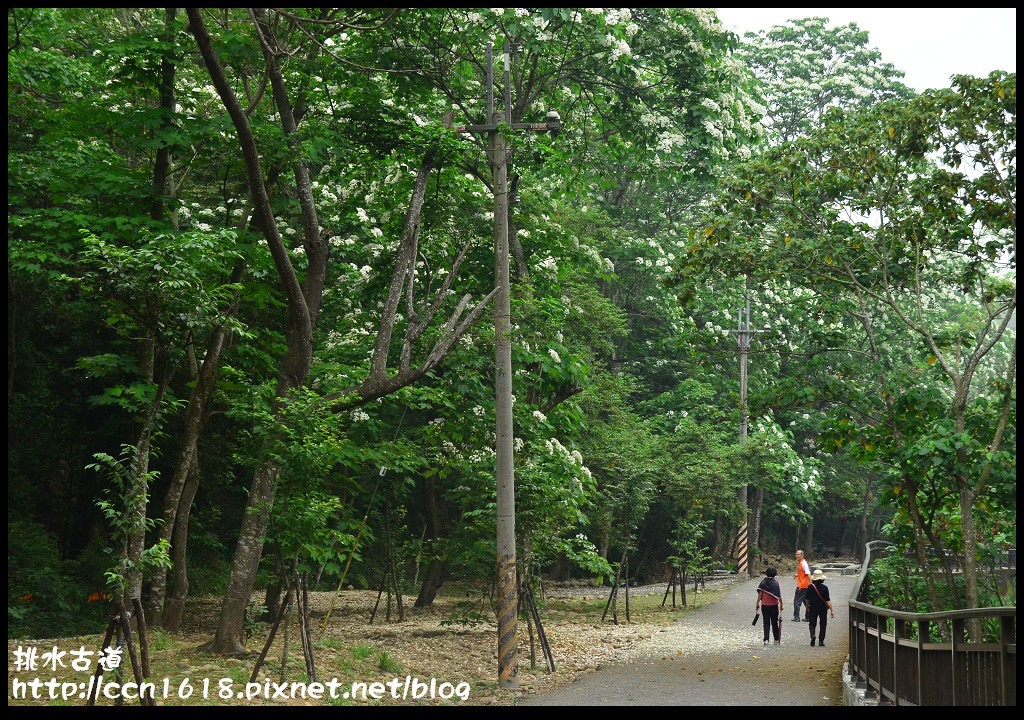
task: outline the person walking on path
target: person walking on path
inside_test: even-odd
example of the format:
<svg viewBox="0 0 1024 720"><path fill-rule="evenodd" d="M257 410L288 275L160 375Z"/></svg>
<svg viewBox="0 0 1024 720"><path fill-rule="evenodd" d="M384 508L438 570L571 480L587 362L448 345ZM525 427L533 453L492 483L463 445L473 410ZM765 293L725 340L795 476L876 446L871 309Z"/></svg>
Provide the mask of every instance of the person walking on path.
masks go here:
<svg viewBox="0 0 1024 720"><path fill-rule="evenodd" d="M811 577L812 582L806 596L807 612L810 634L810 646L815 646L816 626L820 619L820 627L817 633L818 647L824 647L829 614L833 619L835 615L829 589L824 582L827 576L818 568Z"/></svg>
<svg viewBox="0 0 1024 720"><path fill-rule="evenodd" d="M781 587L776 579L777 571L775 567L768 567L765 573L766 577L761 581L757 588L757 598L755 606L755 613L760 612L763 618L763 645L767 646L769 641L769 633L771 632L775 645L781 645L781 613L784 609L781 597Z"/></svg>
<svg viewBox="0 0 1024 720"><path fill-rule="evenodd" d="M795 552L797 563L797 572L793 574L797 584L794 599L793 622L801 622L800 614L802 606L803 607L808 589L811 584L811 572L808 564L804 557L804 552L801 548Z"/></svg>

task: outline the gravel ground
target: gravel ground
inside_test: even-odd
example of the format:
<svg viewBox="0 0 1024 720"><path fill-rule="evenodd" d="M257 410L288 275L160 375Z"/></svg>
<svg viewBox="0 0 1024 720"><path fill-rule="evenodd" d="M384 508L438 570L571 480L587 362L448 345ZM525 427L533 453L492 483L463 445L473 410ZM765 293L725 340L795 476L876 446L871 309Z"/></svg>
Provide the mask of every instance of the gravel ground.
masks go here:
<svg viewBox="0 0 1024 720"><path fill-rule="evenodd" d="M784 612L782 646L761 646L761 625L751 626L754 610L755 590L760 578L735 578L720 601L701 608L669 626L657 627L648 637L638 638L593 671L582 673L571 683L542 692L522 694L515 704L594 706L639 705L726 705L760 707L776 705L838 706L842 693L842 667L848 655L848 598L856 578L852 576L830 576L828 581L837 617L829 622L826 647L809 647L809 625L789 621ZM795 584L781 571L784 602L791 600Z"/></svg>
<svg viewBox="0 0 1024 720"><path fill-rule="evenodd" d="M368 590L310 593L311 620L317 633L316 664L321 677L387 681L392 675L470 682L473 690L464 705L494 705L743 704L753 681L764 696L793 704L830 704L845 655L845 597L841 580L830 584L837 602L836 631L830 628L828 649L808 648L805 624L800 633L788 622L783 648L761 648L759 628L750 627L756 581L725 575L706 581L706 590L725 589L720 598L673 622L623 622L623 590L619 596L619 624L566 613L544 618L546 634L558 668L547 673L542 657L535 668L531 662L528 628L520 622L519 690L499 690L495 681L497 646L493 622L467 626L449 623L457 596L440 598L433 608L413 608L414 597L405 596L405 621L384 618L384 606L373 623L369 622L379 594ZM176 685L183 679L215 681L231 673L247 671L264 640L266 629L248 643L253 655L246 658L218 658L201 651L216 623L221 601L219 597L192 598L181 633L151 646L156 674ZM547 596L588 598L588 607L608 598L608 587L548 587ZM386 653L393 668L380 667L380 673L365 665L353 678L353 648L367 648ZM45 640L9 639L9 659L16 645L27 643L73 647L96 644L99 636ZM284 634L279 632L264 672L276 676ZM302 659L297 644L297 621L293 618L291 676L301 671ZM629 588L630 597L665 594L665 584ZM319 636L328 608L333 611L324 636ZM789 669L800 670L802 681L793 684ZM387 703L425 705L422 699ZM29 676L15 671L9 661L9 676ZM45 705L45 700L16 704ZM280 704L276 700L246 704ZM723 678L733 684L722 690ZM452 704L438 699L428 704ZM288 704L325 704L308 701Z"/></svg>
<svg viewBox="0 0 1024 720"><path fill-rule="evenodd" d="M669 627L639 624L640 632L648 637L601 658L606 662L633 662L660 658L672 655L684 648L692 655L715 653L725 649L733 650L749 646L750 637L737 635L734 624L723 626L696 626L683 623L677 623ZM557 587L547 590L546 594L548 598L595 597L599 594L606 598L609 592L608 588L581 587ZM744 583L747 579L736 574L723 574L709 578L700 586L702 590L725 590ZM665 595L666 583L629 587L629 595ZM625 588L619 588L619 603L624 601ZM686 592L693 593L693 585L688 584Z"/></svg>

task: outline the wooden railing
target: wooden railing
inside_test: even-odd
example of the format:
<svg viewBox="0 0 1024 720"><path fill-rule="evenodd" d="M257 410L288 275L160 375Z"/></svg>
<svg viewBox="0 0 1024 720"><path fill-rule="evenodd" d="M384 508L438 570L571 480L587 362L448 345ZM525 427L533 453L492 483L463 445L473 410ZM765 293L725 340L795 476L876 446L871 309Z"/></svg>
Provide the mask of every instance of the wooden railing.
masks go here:
<svg viewBox="0 0 1024 720"><path fill-rule="evenodd" d="M849 602L850 681L884 705L1016 706L1016 607L1002 607L927 613L908 613L875 606L867 602L868 587L867 578L871 563L889 543L873 542L868 544L866 557ZM986 621L998 619L998 642L980 642L969 637L965 630L969 622L975 619ZM937 642L933 632L940 622L949 623L951 642ZM916 625L917 637L911 632Z"/></svg>

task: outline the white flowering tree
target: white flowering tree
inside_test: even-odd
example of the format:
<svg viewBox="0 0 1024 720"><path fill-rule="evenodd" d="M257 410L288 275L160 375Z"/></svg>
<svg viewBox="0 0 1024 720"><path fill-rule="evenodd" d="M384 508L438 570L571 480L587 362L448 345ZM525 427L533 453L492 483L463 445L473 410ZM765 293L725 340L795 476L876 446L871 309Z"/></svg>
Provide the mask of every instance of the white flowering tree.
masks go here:
<svg viewBox="0 0 1024 720"><path fill-rule="evenodd" d="M761 500L754 503L754 525L758 526L765 518L772 521L781 520L784 525L799 526L811 518L822 500L824 485L818 462L813 458L804 458L794 447L793 433L782 429L771 416L761 416L754 421L746 441L738 453L747 466L742 471L748 478L747 484L755 488ZM803 413L803 419L809 419L809 414Z"/></svg>
<svg viewBox="0 0 1024 720"><path fill-rule="evenodd" d="M240 17L253 56L258 57L270 91L266 111L284 134L285 144L276 151L289 153L296 201L290 205L302 232L291 233L278 220L262 159L272 151L255 131L246 104L262 97L243 98L249 66L233 53L240 35L212 35L203 11L189 9L189 26L210 78L233 125L245 164L248 192L254 208L254 225L260 229L274 264L287 309L287 348L281 358L276 389L277 405L306 382L310 370L333 246L345 240L332 241L331 229L321 222L324 195L338 197L330 188L314 187L315 174L330 166L322 144L333 130L322 121L353 106L343 96L355 87L344 63L335 64L338 97L332 93L330 81L307 68L295 71L285 62L292 52L311 58L356 59L373 47L345 34L345 28L362 27L366 35L388 23L389 13L356 10L351 17L306 16L301 13L252 11ZM448 297L453 271L423 298L415 296L415 268L420 244L421 210L430 174L439 160L439 145L451 138L440 118L434 118L436 133L417 136L422 149L415 161L404 216L393 223L396 242L382 308L374 320L374 343L367 372L355 383L325 396L328 401L349 398L347 405L368 403L413 382L438 365L462 332L480 316L489 295L471 307L469 294L456 301ZM280 466L271 458L256 467L233 563L232 573L212 648L217 652L241 653L245 604L251 592L262 553L263 537L273 506ZM413 351L440 311L447 317L442 330L426 342L430 348L413 362ZM401 342L393 343L402 295L406 300ZM407 110L402 122L416 135L416 114ZM363 98L362 103L387 108L380 98ZM390 362L397 354L397 372L387 372ZM383 237L383 229L369 228L371 237ZM458 253L449 264L457 268L463 256ZM338 48L340 38L351 42L351 47ZM223 59L234 64L232 78ZM356 218L370 217L353 207ZM311 133L318 141L302 140Z"/></svg>
<svg viewBox="0 0 1024 720"><path fill-rule="evenodd" d="M834 25L825 17L796 18L766 30L746 33L736 52L737 57L753 72L765 101L766 137L772 145L790 141L810 134L828 109L839 108L850 110L865 109L879 101L910 98L915 93L900 82L904 74L890 63L884 61L879 50L870 46L870 35L855 24Z"/></svg>
<svg viewBox="0 0 1024 720"><path fill-rule="evenodd" d="M953 604L978 607L978 559L993 553L984 547L988 522L1001 527L1014 458L1004 453L1004 442L1014 434L1013 389L1015 350L1007 335L1015 309L1016 290L1011 270L1015 264L1015 75L996 71L986 78L956 77L952 89L931 91L906 102L884 103L858 115L834 114L820 131L790 147L782 147L738 173L705 246L721 256L758 250L758 271L795 275L845 313L865 344L847 351L858 359L838 371L857 371L862 381L836 384L835 390L849 389L846 411L837 408L831 423L833 448L856 442L886 466L885 480L911 523L910 543L922 567L928 567L925 543L954 552L963 567L964 591ZM942 513L946 497L957 499Z"/></svg>
<svg viewBox="0 0 1024 720"><path fill-rule="evenodd" d="M407 522L425 525L423 601L437 588L445 566L468 573L488 553L493 472L492 327L482 311L493 286L493 202L487 158L476 137L454 129L485 120L485 47L512 44L512 122L540 122L552 108L563 117L560 135L510 134L510 169L516 453L522 546L546 561L561 550L586 571L601 574L609 507L644 507L623 497L634 477L659 492L635 523L634 542L662 549L678 516L713 516L718 539L737 513L727 490L738 481L725 448L735 437L735 346L729 333L744 287L710 273L670 287L702 235L720 175L765 135L759 121L772 107L754 87L736 40L707 8L505 8L193 10L190 15L121 8L88 13L72 8L10 13L10 352L9 377L17 448L14 452L18 506L68 485L88 497L90 486L62 480L61 467L85 464L72 450L51 459L53 446L109 446L128 426L77 408L74 398L94 394L86 381L63 393L66 356L102 358L113 346L105 330L113 294L85 303L55 282L80 258L82 226L106 242L141 250L154 229L208 248L162 273L203 276L202 288L232 287L231 324L219 316L188 320L193 338L177 360L196 362L196 383L179 371L173 390L190 402L168 445L181 446L163 517L186 535L193 497L216 516L216 543L239 542L215 645L224 652L241 651L244 612L264 550L264 537L322 568L336 569L366 508L386 497L408 508ZM771 414L807 461L822 411L785 381L808 368L793 361L811 336L824 342L837 332L834 313L795 278L771 277L753 285L762 354L752 364L755 414ZM239 255L243 261L211 278L203 263ZM59 519L88 536L80 505ZM176 593L188 590L182 554L171 583ZM42 385L54 391L38 398L24 389ZM201 469L210 493L195 494ZM52 440L50 425L75 441ZM174 305L202 298L182 291ZM29 480L44 465L46 482ZM157 576L153 598L168 585Z"/></svg>
<svg viewBox="0 0 1024 720"><path fill-rule="evenodd" d="M511 184L517 201L512 219L512 247L521 284L513 296L516 416L528 448L536 447L527 418L535 411L547 417L583 387L589 370L618 362L622 307L635 319L648 318L658 337L643 340L627 353L630 371L647 372L642 356L665 349L675 306L661 283L683 239L674 235L673 214L661 214L659 226L667 228L667 240L651 241L647 226L638 230L642 204L655 204L654 191L699 194L698 185L706 189L710 176L704 173L756 131L739 90L740 68L726 63L729 38L709 11L666 10L505 9L450 10L430 16L398 16L389 56L429 68L452 67L454 72L430 76L466 122L481 122L486 91L481 85L485 45L505 38L520 48L513 60L513 122L539 119L551 107L561 112L564 128L556 144L536 136L515 138L510 168ZM483 234L491 221L486 166L465 161L473 170L464 176L446 175L441 187L466 199L455 214L435 210L446 226ZM380 283L372 274L376 255L352 266L352 290L326 301L339 303L347 320L372 311L370 300ZM362 207L368 218L384 219L393 203L383 187ZM486 283L490 257L475 246L467 253L464 267ZM358 353L358 333L367 331L369 324L356 322L349 338L331 334L330 343L345 343ZM609 206L636 218L633 227L624 230L606 216ZM341 237L351 254L380 249L376 239L363 246ZM442 370L434 374L440 383L463 387L466 382ZM671 363L658 361L656 373L666 374ZM640 322L635 337L647 334L646 322ZM451 43L437 42L437 33L453 38ZM427 64L420 54L438 52ZM489 347L483 334L477 349ZM530 457L521 462L528 473ZM566 414L577 412L567 403Z"/></svg>
<svg viewBox="0 0 1024 720"><path fill-rule="evenodd" d="M685 337L709 360L708 380L728 394L723 399L737 407L737 313L750 300L752 329L756 331L748 358L750 414L770 413L780 425L793 433L794 448L809 460L820 456L819 425L828 402L812 381L813 368L835 366L846 325L844 308L812 288L805 288L798 275L760 273L748 278L760 263L758 242L749 242L719 265L702 248L719 244L711 221L692 228L684 248L675 255L672 282L684 312ZM888 98L908 98L912 93L898 80L903 75L870 47L868 35L854 25L832 26L826 18L803 18L757 33L747 33L734 54L754 75L749 93L761 102L763 142L732 158L739 164L757 157L762 149L799 138L817 126L823 114L831 108L863 108ZM844 524L848 515L859 512L850 494L849 478L837 482L835 493L826 492L824 500ZM751 497L751 544L763 545L758 519L762 513L757 489ZM793 522L807 527L807 537L795 545L812 544L813 514L789 513ZM827 489L834 473L824 468ZM707 208L710 218L716 214L714 201Z"/></svg>

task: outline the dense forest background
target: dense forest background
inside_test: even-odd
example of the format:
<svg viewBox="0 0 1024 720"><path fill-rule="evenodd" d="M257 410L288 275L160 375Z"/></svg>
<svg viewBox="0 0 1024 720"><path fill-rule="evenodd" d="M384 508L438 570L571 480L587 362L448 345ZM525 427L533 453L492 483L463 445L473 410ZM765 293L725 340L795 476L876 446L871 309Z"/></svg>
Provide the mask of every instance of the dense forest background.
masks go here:
<svg viewBox="0 0 1024 720"><path fill-rule="evenodd" d="M8 634L47 636L102 624L104 595L142 597L150 625L177 628L189 594L224 594L216 647L237 652L253 604L275 608L288 572L305 571L317 587L399 585L426 606L449 580L477 581L486 593L495 575L495 210L492 135L465 127L487 123L488 78L507 144L516 524L519 571L526 576L612 578L627 564L632 581L663 581L672 568L735 567L737 529L748 520L755 566L764 554L859 555L866 540L885 538L929 568L932 558L956 558L963 582L942 589L940 561L926 601L961 608L992 602L984 568L1015 542L1015 73L951 77L949 87L915 94L857 27L810 17L740 39L723 28L712 9L333 9L13 8L8 10ZM747 333L745 395L741 391L739 331Z"/></svg>

